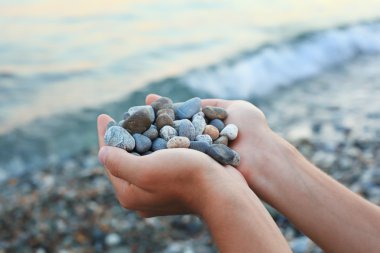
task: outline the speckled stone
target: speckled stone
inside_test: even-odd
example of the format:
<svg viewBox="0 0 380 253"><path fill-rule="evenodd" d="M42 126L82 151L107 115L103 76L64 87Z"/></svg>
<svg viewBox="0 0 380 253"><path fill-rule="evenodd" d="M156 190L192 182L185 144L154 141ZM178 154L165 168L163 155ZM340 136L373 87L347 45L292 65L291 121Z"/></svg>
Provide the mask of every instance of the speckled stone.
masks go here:
<svg viewBox="0 0 380 253"><path fill-rule="evenodd" d="M228 146L228 137L226 136L221 136L213 142L215 143L213 144L222 144Z"/></svg>
<svg viewBox="0 0 380 253"><path fill-rule="evenodd" d="M108 130L110 127L117 125L115 121L111 120L107 125L106 129Z"/></svg>
<svg viewBox="0 0 380 253"><path fill-rule="evenodd" d="M232 124L228 124L220 133L220 135L227 136L230 141L235 140L237 138L238 134L238 127L236 125Z"/></svg>
<svg viewBox="0 0 380 253"><path fill-rule="evenodd" d="M153 106L147 105L143 105L141 106L134 106L130 108L129 108L127 113L130 115L132 115L138 111L142 109L146 109L149 113L150 119L152 124L154 122L155 118L155 113L152 107Z"/></svg>
<svg viewBox="0 0 380 253"><path fill-rule="evenodd" d="M173 121L175 120L175 114L173 109L161 109L157 111L157 117L161 114L166 114L170 116Z"/></svg>
<svg viewBox="0 0 380 253"><path fill-rule="evenodd" d="M178 117L180 119L189 119L195 114L201 110L201 99L197 97L190 99L185 102L177 108L175 112L177 118Z"/></svg>
<svg viewBox="0 0 380 253"><path fill-rule="evenodd" d="M224 165L231 165L235 167L237 167L240 163L240 156L237 152L222 144L213 144L207 149L206 153L214 159L220 163Z"/></svg>
<svg viewBox="0 0 380 253"><path fill-rule="evenodd" d="M121 120L117 123L119 124L117 125L122 127L124 123L124 120Z"/></svg>
<svg viewBox="0 0 380 253"><path fill-rule="evenodd" d="M202 112L200 112L196 114L192 117L192 123L195 129L195 135L201 135L203 132L206 126L207 125L205 120L204 115Z"/></svg>
<svg viewBox="0 0 380 253"><path fill-rule="evenodd" d="M192 149L205 153L206 153L207 149L211 146L210 145L208 142L200 141L191 141L190 144L189 148Z"/></svg>
<svg viewBox="0 0 380 253"><path fill-rule="evenodd" d="M190 140L186 137L180 136L176 136L172 138L167 142L167 147L168 149L175 148L188 148L190 145Z"/></svg>
<svg viewBox="0 0 380 253"><path fill-rule="evenodd" d="M227 113L225 109L220 107L207 106L202 110L205 115L209 120L218 119L223 120L227 118Z"/></svg>
<svg viewBox="0 0 380 253"><path fill-rule="evenodd" d="M133 134L133 138L135 139L135 151L136 151L141 154L146 152L151 149L152 144L151 140L147 137L141 134Z"/></svg>
<svg viewBox="0 0 380 253"><path fill-rule="evenodd" d="M167 114L165 113L163 113L159 115L158 116L156 120L156 125L158 129L160 129L165 126L173 126L173 121L171 117Z"/></svg>
<svg viewBox="0 0 380 253"><path fill-rule="evenodd" d="M142 109L137 111L124 121L123 126L126 129L131 133L142 133L146 131L150 126L151 125L150 114L148 109Z"/></svg>
<svg viewBox="0 0 380 253"><path fill-rule="evenodd" d="M212 143L212 138L208 135L200 135L196 136L195 140L198 141L202 141L207 142L210 146Z"/></svg>
<svg viewBox="0 0 380 253"><path fill-rule="evenodd" d="M152 144L152 151L156 151L164 149L168 148L167 147L167 141L161 138L158 138L154 140Z"/></svg>
<svg viewBox="0 0 380 253"><path fill-rule="evenodd" d="M128 151L132 151L134 149L135 145L135 141L133 137L123 128L119 126L112 126L107 130L105 134L104 139L106 145L120 148L124 149Z"/></svg>
<svg viewBox="0 0 380 253"><path fill-rule="evenodd" d="M173 109L173 101L169 98L165 97L161 97L152 103L151 105L153 108L155 112L156 112L161 109Z"/></svg>
<svg viewBox="0 0 380 253"><path fill-rule="evenodd" d="M158 131L156 126L155 125L151 125L149 129L144 132L143 135L147 137L152 140L156 139L158 136Z"/></svg>
<svg viewBox="0 0 380 253"><path fill-rule="evenodd" d="M180 124L178 128L178 135L181 136L187 137L190 140L194 140L196 136L195 132L195 128L191 122L190 120L186 119L180 121Z"/></svg>
<svg viewBox="0 0 380 253"><path fill-rule="evenodd" d="M207 125L204 130L203 134L209 135L212 139L212 140L216 140L219 136L219 132L217 128L216 127L211 125Z"/></svg>
<svg viewBox="0 0 380 253"><path fill-rule="evenodd" d="M174 121L173 122L173 128L175 128L177 132L179 131L179 127L181 123L182 120L176 120Z"/></svg>
<svg viewBox="0 0 380 253"><path fill-rule="evenodd" d="M214 119L210 121L209 124L210 125L211 125L215 126L218 130L219 132L223 130L225 126L224 122L222 120L218 119Z"/></svg>
<svg viewBox="0 0 380 253"><path fill-rule="evenodd" d="M176 130L173 127L169 126L163 126L165 127L161 128L160 133L160 137L166 140L167 141L175 136L177 136L178 135Z"/></svg>

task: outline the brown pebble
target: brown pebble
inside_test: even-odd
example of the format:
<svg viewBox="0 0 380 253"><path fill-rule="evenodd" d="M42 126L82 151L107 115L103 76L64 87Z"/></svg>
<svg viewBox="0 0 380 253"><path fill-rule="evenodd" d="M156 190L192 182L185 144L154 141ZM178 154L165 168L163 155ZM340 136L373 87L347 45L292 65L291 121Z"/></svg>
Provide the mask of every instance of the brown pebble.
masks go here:
<svg viewBox="0 0 380 253"><path fill-rule="evenodd" d="M225 109L220 107L206 106L202 111L209 120L218 119L222 120L226 119L228 115Z"/></svg>
<svg viewBox="0 0 380 253"><path fill-rule="evenodd" d="M170 98L164 97L162 97L151 103L151 105L156 113L158 110L163 109L173 109L173 102Z"/></svg>
<svg viewBox="0 0 380 253"><path fill-rule="evenodd" d="M190 144L190 140L186 137L178 136L176 136L172 138L167 142L167 147L168 149L175 148L189 148Z"/></svg>
<svg viewBox="0 0 380 253"><path fill-rule="evenodd" d="M211 140L216 140L219 136L219 132L217 128L216 127L211 125L207 125L204 130L203 133L204 134L210 135L209 136L213 139Z"/></svg>
<svg viewBox="0 0 380 253"><path fill-rule="evenodd" d="M157 111L157 117L161 114L165 113L166 114L167 114L171 117L174 122L175 118L175 114L173 109L161 109Z"/></svg>
<svg viewBox="0 0 380 253"><path fill-rule="evenodd" d="M171 117L167 114L165 113L163 113L159 115L156 120L156 125L159 130L163 127L167 125L169 126L173 126L173 121Z"/></svg>
<svg viewBox="0 0 380 253"><path fill-rule="evenodd" d="M142 133L148 129L150 127L151 123L149 111L145 109L143 109L136 112L130 116L122 123L122 127L129 131L131 133Z"/></svg>
<svg viewBox="0 0 380 253"><path fill-rule="evenodd" d="M226 136L221 136L215 140L214 143L215 144L223 144L227 146L228 146L228 137Z"/></svg>

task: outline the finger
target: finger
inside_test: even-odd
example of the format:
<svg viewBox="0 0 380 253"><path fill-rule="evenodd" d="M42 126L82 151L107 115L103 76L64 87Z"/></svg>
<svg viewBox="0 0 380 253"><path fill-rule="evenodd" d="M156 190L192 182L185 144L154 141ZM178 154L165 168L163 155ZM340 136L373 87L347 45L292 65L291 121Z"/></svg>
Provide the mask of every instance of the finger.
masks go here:
<svg viewBox="0 0 380 253"><path fill-rule="evenodd" d="M156 94L149 94L148 96L147 94L146 101L145 99L147 105L149 105L153 102L160 98L161 98L161 96Z"/></svg>
<svg viewBox="0 0 380 253"><path fill-rule="evenodd" d="M232 101L220 99L202 99L202 107L209 106L220 107L225 108L229 105L230 105Z"/></svg>
<svg viewBox="0 0 380 253"><path fill-rule="evenodd" d="M103 145L104 147L104 136L107 129L107 124L111 121L113 121L113 119L109 116L105 114L102 114L98 116L97 120L98 136L99 147L100 149Z"/></svg>

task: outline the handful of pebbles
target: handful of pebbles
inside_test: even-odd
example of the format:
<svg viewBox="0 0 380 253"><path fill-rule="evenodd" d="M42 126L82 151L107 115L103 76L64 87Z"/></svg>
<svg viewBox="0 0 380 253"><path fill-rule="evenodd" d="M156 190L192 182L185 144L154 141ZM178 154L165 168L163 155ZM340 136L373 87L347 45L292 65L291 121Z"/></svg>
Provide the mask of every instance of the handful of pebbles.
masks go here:
<svg viewBox="0 0 380 253"><path fill-rule="evenodd" d="M158 150L176 148L187 148L196 150L205 153L223 165L230 165L237 167L240 162L240 155L235 151L228 147L229 143L237 138L238 133L238 129L236 125L232 124L225 125L224 121L228 116L225 108L208 106L202 109L200 98L196 97L180 103L175 103L169 98L165 97L161 97L150 105L136 106L132 107L124 114L123 119L118 123L111 121L108 125L104 138L106 145L121 148L135 155L147 155Z"/></svg>

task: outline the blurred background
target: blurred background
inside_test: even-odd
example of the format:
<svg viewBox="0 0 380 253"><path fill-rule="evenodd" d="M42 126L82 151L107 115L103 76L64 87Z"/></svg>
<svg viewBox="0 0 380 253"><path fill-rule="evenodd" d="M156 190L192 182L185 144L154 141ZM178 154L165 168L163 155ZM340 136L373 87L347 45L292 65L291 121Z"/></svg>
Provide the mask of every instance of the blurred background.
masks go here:
<svg viewBox="0 0 380 253"><path fill-rule="evenodd" d="M191 215L144 219L120 207L97 159L96 116L106 112L118 120L130 106L143 104L146 94L153 92L181 101L196 96L248 100L261 108L267 116L271 127L299 148L301 152L322 169L354 191L380 206L380 70L380 0L359 1L349 0L311 0L307 1L283 0L254 1L244 0L227 1L215 0L162 1L146 0L134 1L0 0L0 252L113 252L217 252L204 224L197 218ZM295 252L322 252L277 211L268 206L269 210Z"/></svg>

